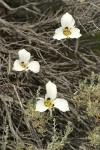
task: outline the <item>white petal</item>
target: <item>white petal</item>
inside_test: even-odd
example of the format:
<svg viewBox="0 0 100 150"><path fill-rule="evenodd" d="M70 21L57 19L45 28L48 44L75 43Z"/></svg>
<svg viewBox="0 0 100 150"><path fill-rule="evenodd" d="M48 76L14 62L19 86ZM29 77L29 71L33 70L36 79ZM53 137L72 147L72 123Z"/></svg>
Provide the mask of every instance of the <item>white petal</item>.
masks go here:
<svg viewBox="0 0 100 150"><path fill-rule="evenodd" d="M67 38L63 33L63 28L61 26L59 29L58 27L55 31L55 35L54 33L53 39L55 39L59 40Z"/></svg>
<svg viewBox="0 0 100 150"><path fill-rule="evenodd" d="M30 59L30 53L28 52L24 49L20 50L18 53L19 55L19 59L21 62L28 63Z"/></svg>
<svg viewBox="0 0 100 150"><path fill-rule="evenodd" d="M74 27L75 21L73 17L71 17L73 16L68 13L66 13L62 16L61 21L61 25L64 29L66 27L70 28Z"/></svg>
<svg viewBox="0 0 100 150"><path fill-rule="evenodd" d="M68 102L64 99L62 99L58 98L54 100L53 103L55 108L57 108L63 112L69 111L69 109Z"/></svg>
<svg viewBox="0 0 100 150"><path fill-rule="evenodd" d="M18 60L17 59L14 63L13 68L13 70L18 71L23 71L25 69L20 65L20 61Z"/></svg>
<svg viewBox="0 0 100 150"><path fill-rule="evenodd" d="M30 70L34 72L34 73L38 73L40 69L40 65L39 62L35 61L31 61L28 65L29 69Z"/></svg>
<svg viewBox="0 0 100 150"><path fill-rule="evenodd" d="M36 107L35 111L43 112L47 110L49 108L45 106L44 103L44 99L43 98L39 98L41 99L37 101Z"/></svg>
<svg viewBox="0 0 100 150"><path fill-rule="evenodd" d="M80 29L74 27L69 31L71 31L71 35L68 36L71 38L76 38L76 39L82 36L80 32Z"/></svg>
<svg viewBox="0 0 100 150"><path fill-rule="evenodd" d="M57 86L53 83L50 81L46 84L46 94L45 99L50 98L52 100L54 100L57 96Z"/></svg>

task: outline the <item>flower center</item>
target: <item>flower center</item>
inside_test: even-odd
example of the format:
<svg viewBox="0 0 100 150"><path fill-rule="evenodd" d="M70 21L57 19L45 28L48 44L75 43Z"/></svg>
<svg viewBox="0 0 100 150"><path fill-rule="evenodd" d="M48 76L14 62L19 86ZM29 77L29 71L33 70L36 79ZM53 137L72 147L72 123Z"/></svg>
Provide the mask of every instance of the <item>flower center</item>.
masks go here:
<svg viewBox="0 0 100 150"><path fill-rule="evenodd" d="M27 70L28 68L28 66L23 62L20 63L20 64L23 68Z"/></svg>
<svg viewBox="0 0 100 150"><path fill-rule="evenodd" d="M53 104L51 99L49 98L48 98L44 101L44 105L49 108L53 108L54 106L54 104Z"/></svg>
<svg viewBox="0 0 100 150"><path fill-rule="evenodd" d="M67 36L71 35L70 29L67 27L65 27L63 31L63 33L66 37Z"/></svg>

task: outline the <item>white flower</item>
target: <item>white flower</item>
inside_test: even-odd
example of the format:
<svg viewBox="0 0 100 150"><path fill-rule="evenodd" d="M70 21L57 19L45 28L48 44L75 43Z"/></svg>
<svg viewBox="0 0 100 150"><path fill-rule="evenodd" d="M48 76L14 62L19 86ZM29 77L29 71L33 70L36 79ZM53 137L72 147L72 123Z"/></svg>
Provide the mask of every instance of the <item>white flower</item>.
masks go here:
<svg viewBox="0 0 100 150"><path fill-rule="evenodd" d="M30 63L30 58L31 56L29 52L28 52L24 49L23 49L18 52L19 58L19 60L15 60L13 67L13 70L17 71L21 71L26 70L24 71L30 70L34 72L34 73L38 73L40 69L40 65L39 62L35 61L31 61Z"/></svg>
<svg viewBox="0 0 100 150"><path fill-rule="evenodd" d="M50 81L46 84L46 92L45 99L43 98L39 98L39 100L37 102L35 111L43 112L47 110L47 109L51 110L53 107L57 108L63 112L69 111L69 108L68 103L65 99L57 98L56 99L57 95L57 88L55 84Z"/></svg>
<svg viewBox="0 0 100 150"><path fill-rule="evenodd" d="M67 38L76 38L76 39L82 36L79 29L74 26L75 25L75 21L73 17L71 17L73 16L68 13L66 13L62 16L61 21L61 27L56 29L55 32L54 36L52 37L55 39L59 40Z"/></svg>

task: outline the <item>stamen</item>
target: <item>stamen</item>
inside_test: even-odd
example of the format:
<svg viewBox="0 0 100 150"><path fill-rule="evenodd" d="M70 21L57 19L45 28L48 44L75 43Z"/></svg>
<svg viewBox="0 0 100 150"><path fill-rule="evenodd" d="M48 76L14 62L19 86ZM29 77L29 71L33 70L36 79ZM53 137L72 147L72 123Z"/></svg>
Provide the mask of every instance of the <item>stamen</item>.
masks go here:
<svg viewBox="0 0 100 150"><path fill-rule="evenodd" d="M23 62L20 63L20 64L23 68L27 70L28 68L28 66Z"/></svg>
<svg viewBox="0 0 100 150"><path fill-rule="evenodd" d="M65 27L63 31L63 33L66 37L67 36L71 35L70 29L67 27Z"/></svg>
<svg viewBox="0 0 100 150"><path fill-rule="evenodd" d="M54 106L54 104L53 104L51 99L49 98L48 98L44 101L44 105L49 108L53 108Z"/></svg>

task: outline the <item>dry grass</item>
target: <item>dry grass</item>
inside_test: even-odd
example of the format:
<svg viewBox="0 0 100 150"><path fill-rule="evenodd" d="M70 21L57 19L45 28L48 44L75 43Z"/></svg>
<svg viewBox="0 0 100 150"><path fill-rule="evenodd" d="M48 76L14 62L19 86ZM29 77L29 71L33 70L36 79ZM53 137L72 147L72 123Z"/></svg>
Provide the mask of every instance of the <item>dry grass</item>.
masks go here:
<svg viewBox="0 0 100 150"><path fill-rule="evenodd" d="M98 122L96 122L93 116L87 114L87 109L82 105L81 109L73 98L73 94L80 88L78 86L80 78L81 80L90 75L93 70L97 75L100 71L100 57L95 54L91 47L97 41L90 40L95 37L96 33L100 31L100 17L99 15L100 5L97 0L87 0L82 3L77 0L42 0L44 1L36 0L0 0L0 150L43 150L52 150L51 145L53 149L74 150L99 150L96 142L91 142L93 138L91 136L98 127ZM58 95L68 100L70 107L70 112L62 113L57 110L53 112L53 118L50 118L48 112L42 113L44 114L34 112L34 106L36 99L37 90L41 87L39 93L42 97L45 93L45 84L50 80L58 85ZM60 25L60 17L67 11L72 14L76 20L76 25L81 29L82 37L79 41L68 39L70 40L55 41L52 37L56 28ZM30 72L23 72L19 73L12 71L12 67L14 60L18 57L17 52L23 48L24 48L32 54L34 60L38 60L41 65L41 70L39 74L34 74ZM66 128L68 129L68 124L69 120L72 124L73 131L69 132Z"/></svg>

